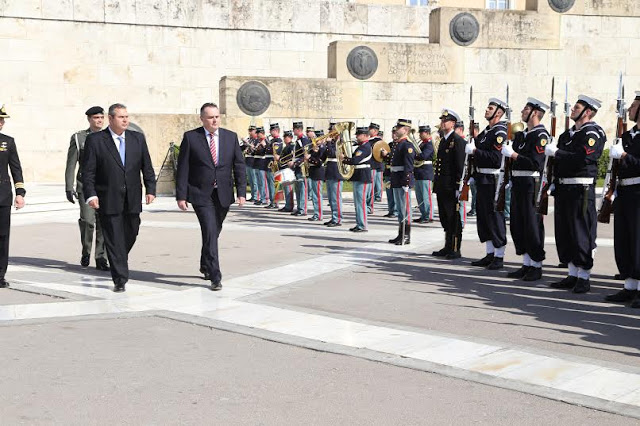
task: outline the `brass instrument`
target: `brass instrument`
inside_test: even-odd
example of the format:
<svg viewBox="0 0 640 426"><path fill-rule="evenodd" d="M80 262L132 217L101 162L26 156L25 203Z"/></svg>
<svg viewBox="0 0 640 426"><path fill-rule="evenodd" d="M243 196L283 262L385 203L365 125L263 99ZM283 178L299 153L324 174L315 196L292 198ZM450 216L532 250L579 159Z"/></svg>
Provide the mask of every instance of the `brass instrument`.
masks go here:
<svg viewBox="0 0 640 426"><path fill-rule="evenodd" d="M275 156L277 156L276 148L276 144L272 144L272 153L274 157L274 159L273 160L269 162L268 166L270 170L274 173L278 172L279 168L279 162L275 160Z"/></svg>
<svg viewBox="0 0 640 426"><path fill-rule="evenodd" d="M349 180L353 175L355 171L355 166L347 164L340 160L341 157L346 158L352 158L353 154L353 146L351 142L351 133L356 124L352 122L340 122L335 125L335 130L340 136L336 142L336 156L338 160L337 164L339 173L345 180Z"/></svg>
<svg viewBox="0 0 640 426"><path fill-rule="evenodd" d="M415 135L415 129L411 128L411 130L408 135L408 139L413 145L416 152L416 154L421 154L420 143L416 138Z"/></svg>
<svg viewBox="0 0 640 426"><path fill-rule="evenodd" d="M523 131L524 131L525 126L524 123L520 122L518 122L512 125L512 131L514 135Z"/></svg>

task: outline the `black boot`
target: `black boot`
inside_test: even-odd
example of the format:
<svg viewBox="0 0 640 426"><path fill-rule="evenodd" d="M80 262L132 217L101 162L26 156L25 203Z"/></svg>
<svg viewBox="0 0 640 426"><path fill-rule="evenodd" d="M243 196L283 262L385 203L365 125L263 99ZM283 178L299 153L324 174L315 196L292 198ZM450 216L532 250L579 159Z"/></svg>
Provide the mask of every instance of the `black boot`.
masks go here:
<svg viewBox="0 0 640 426"><path fill-rule="evenodd" d="M542 277L542 268L532 267L530 267L529 271L525 274L523 278L522 277L523 281L536 281L541 279Z"/></svg>
<svg viewBox="0 0 640 426"><path fill-rule="evenodd" d="M590 291L590 283L589 279L586 279L578 278L575 285L572 290L573 293L578 294L586 293Z"/></svg>
<svg viewBox="0 0 640 426"><path fill-rule="evenodd" d="M404 243L402 242L402 238L394 244L399 245L405 245L410 244L411 225L407 222L404 227ZM402 230L402 226L401 224L401 228Z"/></svg>
<svg viewBox="0 0 640 426"><path fill-rule="evenodd" d="M402 242L402 229L403 225L401 224L399 224L398 229L398 235L394 238L387 241L392 244L398 244L401 240Z"/></svg>
<svg viewBox="0 0 640 426"><path fill-rule="evenodd" d="M439 257L444 257L452 251L450 244L451 239L449 238L449 234L445 232L445 245L442 249L435 251L432 252L432 256Z"/></svg>
<svg viewBox="0 0 640 426"><path fill-rule="evenodd" d="M521 279L525 276L532 267L523 265L522 267L515 271L509 272L507 275L508 278L512 278Z"/></svg>
<svg viewBox="0 0 640 426"><path fill-rule="evenodd" d="M622 289L622 290L615 294L609 295L605 297L605 300L609 302L618 302L623 303L628 302L632 300L636 297L637 291L635 290Z"/></svg>
<svg viewBox="0 0 640 426"><path fill-rule="evenodd" d="M491 262L487 267L488 270L497 270L502 269L504 265L503 260L503 258L501 257L494 256Z"/></svg>
<svg viewBox="0 0 640 426"><path fill-rule="evenodd" d="M569 289L573 288L576 284L577 280L577 277L572 276L568 276L563 279L563 280L549 284L551 288L562 289Z"/></svg>
<svg viewBox="0 0 640 426"><path fill-rule="evenodd" d="M486 267L490 265L494 259L494 254L489 252L486 256L481 259L471 262L471 265L474 266Z"/></svg>

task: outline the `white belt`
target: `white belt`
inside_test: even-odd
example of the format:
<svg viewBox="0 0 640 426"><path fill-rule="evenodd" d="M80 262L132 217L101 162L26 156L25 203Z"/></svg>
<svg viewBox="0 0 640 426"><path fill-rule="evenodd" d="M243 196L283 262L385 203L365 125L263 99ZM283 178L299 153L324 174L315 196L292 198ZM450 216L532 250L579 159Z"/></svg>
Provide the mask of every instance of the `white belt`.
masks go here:
<svg viewBox="0 0 640 426"><path fill-rule="evenodd" d="M403 166L391 166L390 168L391 172L400 172L405 170L405 167Z"/></svg>
<svg viewBox="0 0 640 426"><path fill-rule="evenodd" d="M273 155L267 155L262 158L274 158Z"/></svg>
<svg viewBox="0 0 640 426"><path fill-rule="evenodd" d="M621 179L618 183L619 186L628 186L640 184L640 177L636 177L632 178L629 178Z"/></svg>
<svg viewBox="0 0 640 426"><path fill-rule="evenodd" d="M361 169L370 168L370 165L368 164L360 164L355 166L354 165L354 169Z"/></svg>
<svg viewBox="0 0 640 426"><path fill-rule="evenodd" d="M326 161L329 162L338 162L337 158L327 158Z"/></svg>
<svg viewBox="0 0 640 426"><path fill-rule="evenodd" d="M482 168L476 168L476 171L481 174L498 174L500 173L500 169Z"/></svg>
<svg viewBox="0 0 640 426"><path fill-rule="evenodd" d="M559 183L562 184L574 184L585 185L589 185L594 183L594 178L588 177L577 177L573 178L559 178Z"/></svg>
<svg viewBox="0 0 640 426"><path fill-rule="evenodd" d="M537 171L521 170L512 170L512 177L539 177L540 175L541 174Z"/></svg>
<svg viewBox="0 0 640 426"><path fill-rule="evenodd" d="M419 165L418 167L420 167L424 165L431 165L432 163L432 161L423 161L419 162L414 162L414 165L420 164Z"/></svg>

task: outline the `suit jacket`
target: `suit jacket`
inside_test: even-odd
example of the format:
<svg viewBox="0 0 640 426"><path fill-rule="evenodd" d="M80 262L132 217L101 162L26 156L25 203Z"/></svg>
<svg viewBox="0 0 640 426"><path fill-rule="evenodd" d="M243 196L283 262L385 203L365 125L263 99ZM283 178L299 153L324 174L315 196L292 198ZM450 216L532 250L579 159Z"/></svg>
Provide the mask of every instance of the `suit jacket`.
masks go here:
<svg viewBox="0 0 640 426"><path fill-rule="evenodd" d="M236 133L223 128L219 129L218 165L214 165L204 127L199 128L185 132L183 138L178 159L176 183L176 200L185 200L194 205L204 206L213 204L214 183L217 185L218 198L222 207L227 208L235 201L233 184L235 183L237 195L241 197L246 197L246 171L244 159Z"/></svg>
<svg viewBox="0 0 640 426"><path fill-rule="evenodd" d="M99 198L101 213L106 214L137 213L142 212L142 185L140 177L141 172L147 194L155 195L155 176L144 134L135 131L125 130L125 165L123 166L121 159L110 132L108 128L99 132L88 134L85 144L82 162L83 178L83 188L85 199L95 196Z"/></svg>
<svg viewBox="0 0 640 426"><path fill-rule="evenodd" d="M24 186L21 164L19 159L15 142L13 138L7 135L0 133L0 206L11 206L13 201L13 195L9 170L13 179L16 195L20 195L24 196L26 193Z"/></svg>

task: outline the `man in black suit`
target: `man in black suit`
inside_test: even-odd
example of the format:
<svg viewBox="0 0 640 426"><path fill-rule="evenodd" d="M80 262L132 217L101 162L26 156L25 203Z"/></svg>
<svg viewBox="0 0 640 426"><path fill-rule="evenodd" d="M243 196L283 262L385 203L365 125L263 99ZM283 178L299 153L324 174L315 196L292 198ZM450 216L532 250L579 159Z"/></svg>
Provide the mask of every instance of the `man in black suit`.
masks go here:
<svg viewBox="0 0 640 426"><path fill-rule="evenodd" d="M202 236L202 243L200 269L211 282L211 290L216 291L221 289L221 273L219 265L218 240L224 220L231 204L235 202L233 187L235 183L239 206L244 206L246 194L246 176L245 165L237 134L226 129L220 128L220 110L214 103L205 103L200 110L201 127L185 132L181 145L178 159L176 183L176 196L178 207L185 212L188 208L188 202L192 203L200 224Z"/></svg>
<svg viewBox="0 0 640 426"><path fill-rule="evenodd" d="M127 130L129 118L126 106L114 103L108 110L109 126L105 130L89 134L86 139L83 160L85 198L89 206L97 210L102 227L115 292L124 292L129 273L128 266L128 255L136 240L140 224L140 214L142 210L142 187L140 176L142 172L146 193L146 204L152 203L155 198L155 176L144 134L135 131Z"/></svg>

